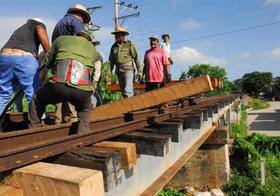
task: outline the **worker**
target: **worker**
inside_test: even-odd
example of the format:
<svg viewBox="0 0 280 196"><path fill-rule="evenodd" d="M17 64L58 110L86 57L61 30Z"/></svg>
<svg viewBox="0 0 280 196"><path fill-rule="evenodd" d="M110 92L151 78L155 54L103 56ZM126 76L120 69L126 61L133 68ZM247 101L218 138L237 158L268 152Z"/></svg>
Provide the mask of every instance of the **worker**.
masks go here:
<svg viewBox="0 0 280 196"><path fill-rule="evenodd" d="M98 55L97 59L94 64L95 70L93 80L94 91L92 96L92 100L93 108L95 108L99 103L100 105L102 101L101 98L99 91L98 85L99 83L102 70L103 58L99 52L97 50L97 55ZM100 41L99 41L94 38L92 41L92 43L96 48L96 46L100 45Z"/></svg>
<svg viewBox="0 0 280 196"><path fill-rule="evenodd" d="M38 127L42 126L41 121L42 114L44 113L46 105L51 104L55 104L61 102L69 102L75 106L79 122L78 125L78 133L89 131L90 113L92 107L91 98L93 89L92 85L92 81L94 70L94 63L97 58L97 53L95 48L91 42L93 38L91 32L84 30L76 36L61 36L56 39L51 48L51 50L46 59L46 66L51 69L53 74L49 81L39 88L35 95L33 96L31 109L29 111L29 122L30 120L29 128Z"/></svg>
<svg viewBox="0 0 280 196"><path fill-rule="evenodd" d="M109 67L107 71L106 81L110 83L110 74L116 64L116 73L118 80L122 93L123 98L130 97L134 95L133 83L134 79L134 62L136 65L138 72L136 76L136 80L140 81L142 79L143 71L143 66L135 46L130 40L125 41L125 36L130 35L123 26L117 25L114 32L110 33L114 35L116 42L112 46L110 51L109 60Z"/></svg>
<svg viewBox="0 0 280 196"><path fill-rule="evenodd" d="M74 35L79 34L83 29L84 31L84 24L85 24L89 23L91 19L90 15L87 10L83 5L79 4L75 4L75 5L71 7L67 10L67 14L61 19L58 21L53 31L52 38L52 42L54 42L57 37L64 35Z"/></svg>
<svg viewBox="0 0 280 196"><path fill-rule="evenodd" d="M11 97L13 93L13 88L15 87L15 83L19 83L20 87L24 92L26 96L28 104L30 104L35 90L39 87L38 67L38 63L37 59L39 46L41 45L45 53L47 53L49 49L49 42L46 29L45 23L41 19L37 18L31 18L33 19L28 19L26 23L17 29L12 35L8 41L1 50L0 59L0 114L2 114L5 109L6 105Z"/></svg>
<svg viewBox="0 0 280 196"><path fill-rule="evenodd" d="M52 36L52 42L54 42L56 38L60 36L67 35L74 35L78 34L83 30L85 29L85 24L89 23L91 19L90 15L86 8L83 5L79 4L75 4L75 5L71 7L67 10L67 14L61 19L58 21L54 29ZM63 102L65 103L60 103L56 105L55 120L56 123L68 122L70 121L74 122L77 121L77 114L74 106L69 103Z"/></svg>
<svg viewBox="0 0 280 196"><path fill-rule="evenodd" d="M170 74L168 69L167 68L169 64L169 62L166 54L163 49L158 47L159 45L159 38L156 36L151 36L150 38L149 36L150 42L150 49L145 52L144 59L144 71L146 87L146 91L149 91L157 89L163 86L164 85L163 80L164 80L164 76Z"/></svg>
<svg viewBox="0 0 280 196"><path fill-rule="evenodd" d="M163 48L166 53L167 57L168 57L169 63L171 66L173 63L173 61L171 57L171 49L170 40L171 38L169 34L167 33L165 33L161 35L162 41L159 46L161 48Z"/></svg>

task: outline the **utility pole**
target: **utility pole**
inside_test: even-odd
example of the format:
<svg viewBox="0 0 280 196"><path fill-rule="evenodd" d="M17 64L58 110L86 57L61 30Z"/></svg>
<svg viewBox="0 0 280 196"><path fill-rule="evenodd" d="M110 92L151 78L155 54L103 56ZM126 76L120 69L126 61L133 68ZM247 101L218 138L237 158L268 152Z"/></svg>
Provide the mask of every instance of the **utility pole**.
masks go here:
<svg viewBox="0 0 280 196"><path fill-rule="evenodd" d="M114 8L115 12L114 15L115 27L119 24L118 21L118 16L119 18L118 13L119 12L118 9L119 4L118 6L118 0L113 0L115 1L114 6L115 10Z"/></svg>
<svg viewBox="0 0 280 196"><path fill-rule="evenodd" d="M129 15L119 16L119 7L122 7L123 9L136 10L138 9L138 6L131 4L125 4L124 2L120 2L119 4L118 0L114 0L114 14L115 28L118 24L119 26L119 19L122 19L121 25L124 21L124 20L130 17L136 17L140 15L140 12L137 12Z"/></svg>

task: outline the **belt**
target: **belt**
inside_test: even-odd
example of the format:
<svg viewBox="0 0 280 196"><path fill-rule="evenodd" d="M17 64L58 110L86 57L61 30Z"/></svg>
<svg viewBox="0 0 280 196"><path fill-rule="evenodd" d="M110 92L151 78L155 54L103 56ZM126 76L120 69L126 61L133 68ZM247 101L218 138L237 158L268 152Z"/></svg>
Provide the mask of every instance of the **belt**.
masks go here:
<svg viewBox="0 0 280 196"><path fill-rule="evenodd" d="M118 67L121 67L119 68L124 67L133 66L133 62L132 61L128 61L128 62L122 64L118 64Z"/></svg>
<svg viewBox="0 0 280 196"><path fill-rule="evenodd" d="M31 52L27 52L19 49L5 49L7 48L3 49L2 48L1 55L6 56L34 56Z"/></svg>

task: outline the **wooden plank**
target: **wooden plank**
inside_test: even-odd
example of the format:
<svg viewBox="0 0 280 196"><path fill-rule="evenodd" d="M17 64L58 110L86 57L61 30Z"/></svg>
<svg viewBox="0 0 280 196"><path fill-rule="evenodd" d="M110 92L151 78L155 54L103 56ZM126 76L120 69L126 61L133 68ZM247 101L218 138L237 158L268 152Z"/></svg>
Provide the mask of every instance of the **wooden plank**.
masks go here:
<svg viewBox="0 0 280 196"><path fill-rule="evenodd" d="M183 124L183 128L186 129L190 128L195 129L199 129L201 125L202 121L202 119L201 112L197 113L193 113L185 114L179 118L183 119L184 123Z"/></svg>
<svg viewBox="0 0 280 196"><path fill-rule="evenodd" d="M138 129L134 131L149 133L157 133L158 132L157 129L151 128L141 128L143 129Z"/></svg>
<svg viewBox="0 0 280 196"><path fill-rule="evenodd" d="M118 115L133 111L147 108L165 103L183 98L212 90L212 85L209 76L202 76L189 80L183 81L173 85L152 91L146 92L139 95L111 103L107 104L101 106L96 108L92 111L91 115L91 119L98 119L105 118L108 114L113 115Z"/></svg>
<svg viewBox="0 0 280 196"><path fill-rule="evenodd" d="M115 84L111 84L106 87L107 90L114 91L120 91L120 87L119 84L113 83ZM144 84L138 83L134 83L133 86L134 86L134 90L145 90L146 85ZM182 82L179 80L174 80L167 84L167 86L168 86L176 84L179 82ZM214 84L214 82L211 83Z"/></svg>
<svg viewBox="0 0 280 196"><path fill-rule="evenodd" d="M23 189L17 188L10 186L2 184L0 186L0 195L3 196L23 196Z"/></svg>
<svg viewBox="0 0 280 196"><path fill-rule="evenodd" d="M136 132L129 133L116 138L119 141L132 142L136 144L137 153L139 154L143 154L157 156L165 156L169 151L171 139L171 135L167 134L160 134L154 133L142 132L134 131Z"/></svg>
<svg viewBox="0 0 280 196"><path fill-rule="evenodd" d="M110 141L102 141L104 142L97 143L92 146L95 147L99 147L108 148L116 150L119 150L121 154L121 168L130 170L131 169L136 165L137 160L136 145L133 143L122 142Z"/></svg>
<svg viewBox="0 0 280 196"><path fill-rule="evenodd" d="M183 123L182 121L174 122L167 121L167 122L158 123L156 124L158 131L158 133L166 134L170 134L171 136L171 142L177 142L177 143L182 140L183 134Z"/></svg>
<svg viewBox="0 0 280 196"><path fill-rule="evenodd" d="M110 191L122 182L121 169L121 155L119 151L113 149L98 147L86 147L68 152L62 155L54 161L54 163L85 168L97 170L101 170L103 175L104 185L106 192Z"/></svg>
<svg viewBox="0 0 280 196"><path fill-rule="evenodd" d="M33 164L13 171L11 175L5 180L5 184L17 187L22 188L25 196L60 196L64 195L71 196L103 196L104 194L103 180L101 171L75 167L66 166L58 164L52 164L40 162Z"/></svg>

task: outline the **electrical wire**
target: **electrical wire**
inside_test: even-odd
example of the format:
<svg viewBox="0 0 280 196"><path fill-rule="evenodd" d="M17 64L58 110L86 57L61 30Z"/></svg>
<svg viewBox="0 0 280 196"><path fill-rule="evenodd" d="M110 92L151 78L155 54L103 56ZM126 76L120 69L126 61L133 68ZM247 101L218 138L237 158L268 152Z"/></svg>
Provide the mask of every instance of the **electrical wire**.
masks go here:
<svg viewBox="0 0 280 196"><path fill-rule="evenodd" d="M276 22L272 22L259 25L252 26L238 29L230 31L226 31L224 32L211 34L202 36L194 37L189 39L173 41L173 43L184 42L192 41L197 40L204 39L212 37L216 37L234 33L246 31L254 29L256 29L264 27L273 25L278 24L280 23L280 21L274 21Z"/></svg>
<svg viewBox="0 0 280 196"><path fill-rule="evenodd" d="M270 4L266 6L263 6L263 4L245 8L240 9L236 10L231 10L233 11L218 14L211 16L199 18L195 18L194 20L198 21L200 24L205 23L212 21L215 21L221 19L226 19L224 18L229 17L236 16L242 14L246 14L253 11L257 11L259 9L263 9L278 6L280 6L279 2L278 4L274 3L275 4ZM157 32L169 29L180 26L183 24L181 23L177 23L175 24L171 24L163 26L159 28L157 28L149 32L145 31L146 32L141 32L135 35L135 36L139 36L148 34L152 32Z"/></svg>

